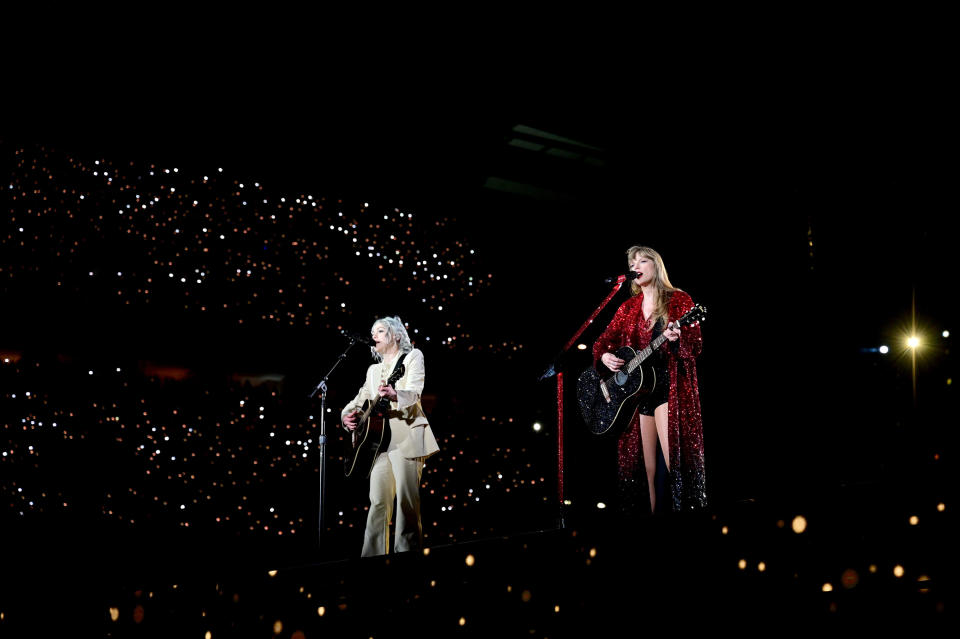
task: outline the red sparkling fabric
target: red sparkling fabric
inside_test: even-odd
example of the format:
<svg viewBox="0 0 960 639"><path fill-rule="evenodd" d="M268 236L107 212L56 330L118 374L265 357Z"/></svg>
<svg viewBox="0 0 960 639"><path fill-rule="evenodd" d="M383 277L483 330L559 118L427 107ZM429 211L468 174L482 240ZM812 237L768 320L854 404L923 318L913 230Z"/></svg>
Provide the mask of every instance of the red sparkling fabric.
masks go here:
<svg viewBox="0 0 960 639"><path fill-rule="evenodd" d="M563 443L563 381L563 373L559 372L557 375L558 416L558 484L559 502L562 508L564 501L564 459L563 454L564 450Z"/></svg>
<svg viewBox="0 0 960 639"><path fill-rule="evenodd" d="M681 337L675 342L669 342L660 347L666 352L670 383L668 403L668 435L670 464L669 485L672 510L677 511L705 507L707 503L705 483L702 423L695 359L702 351L702 337L699 324L681 327ZM608 327L595 343L593 350L594 362L598 364L602 355L625 345L638 350L647 346L651 340L653 325L648 325L642 311L643 294L639 293L622 304ZM645 503L649 511L649 496L639 431L639 416L635 416L630 425L620 437L618 444L619 472L622 498L626 492L638 506ZM676 289L672 294L668 306L668 321L676 320L693 307L694 303L686 292Z"/></svg>

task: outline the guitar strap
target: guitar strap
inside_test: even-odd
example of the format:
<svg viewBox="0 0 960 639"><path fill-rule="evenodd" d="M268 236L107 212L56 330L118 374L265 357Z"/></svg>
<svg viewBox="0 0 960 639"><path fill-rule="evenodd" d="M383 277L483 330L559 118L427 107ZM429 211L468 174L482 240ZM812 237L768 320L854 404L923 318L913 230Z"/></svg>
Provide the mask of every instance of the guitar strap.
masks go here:
<svg viewBox="0 0 960 639"><path fill-rule="evenodd" d="M398 367L402 365L407 353L401 353L398 358L394 366L391 371L391 376L398 368ZM389 380L389 375L388 378Z"/></svg>
<svg viewBox="0 0 960 639"><path fill-rule="evenodd" d="M407 354L408 353L400 353L399 357L392 370L395 371L403 362Z"/></svg>

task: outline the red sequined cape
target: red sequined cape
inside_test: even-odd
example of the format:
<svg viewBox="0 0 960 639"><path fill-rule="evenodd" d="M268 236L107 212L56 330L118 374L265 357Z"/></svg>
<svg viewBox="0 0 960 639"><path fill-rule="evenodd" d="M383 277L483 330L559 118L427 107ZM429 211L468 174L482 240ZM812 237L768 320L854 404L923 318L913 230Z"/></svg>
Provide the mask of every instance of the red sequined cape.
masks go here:
<svg viewBox="0 0 960 639"><path fill-rule="evenodd" d="M705 507L707 503L705 481L701 410L695 359L702 351L702 337L699 324L682 327L679 340L660 346L666 352L670 383L668 403L668 436L671 473L669 484L672 495L672 510L677 511ZM610 324L594 344L593 353L595 365L599 362L602 354L626 345L638 350L646 347L651 339L652 327L646 326L642 310L643 294L639 293L626 301L620 306ZM695 305L686 291L673 290L668 306L668 321L675 321ZM630 425L631 430L639 421L638 414ZM642 449L638 443L640 464L642 470Z"/></svg>

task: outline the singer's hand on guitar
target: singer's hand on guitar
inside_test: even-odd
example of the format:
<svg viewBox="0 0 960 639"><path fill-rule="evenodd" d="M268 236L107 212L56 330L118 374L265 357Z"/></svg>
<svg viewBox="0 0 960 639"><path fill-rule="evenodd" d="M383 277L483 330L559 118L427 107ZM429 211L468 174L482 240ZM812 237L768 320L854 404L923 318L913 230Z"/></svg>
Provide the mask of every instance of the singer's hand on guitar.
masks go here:
<svg viewBox="0 0 960 639"><path fill-rule="evenodd" d="M395 390L392 385L386 384L388 385L382 385L378 388L378 392L381 397L385 397L392 401L397 401L397 394Z"/></svg>
<svg viewBox="0 0 960 639"><path fill-rule="evenodd" d="M680 329L679 325L671 321L668 325L667 329L663 331L663 335L665 336L667 340L672 342L678 340L680 336Z"/></svg>
<svg viewBox="0 0 960 639"><path fill-rule="evenodd" d="M612 353L604 353L601 357L601 362L609 369L614 372L617 372L625 364L625 360L619 358Z"/></svg>
<svg viewBox="0 0 960 639"><path fill-rule="evenodd" d="M361 411L355 411L342 416L342 424L348 431L352 431L356 429L358 417L361 415Z"/></svg>

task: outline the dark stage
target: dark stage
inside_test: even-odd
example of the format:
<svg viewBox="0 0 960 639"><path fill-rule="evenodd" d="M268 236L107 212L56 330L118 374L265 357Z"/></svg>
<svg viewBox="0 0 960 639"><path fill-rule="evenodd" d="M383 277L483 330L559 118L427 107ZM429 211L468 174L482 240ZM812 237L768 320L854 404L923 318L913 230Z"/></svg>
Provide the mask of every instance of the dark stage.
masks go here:
<svg viewBox="0 0 960 639"><path fill-rule="evenodd" d="M787 82L758 88L748 77L710 80L681 100L655 100L641 112L615 97L529 110L468 106L457 98L390 109L336 103L321 92L296 107L257 102L241 109L229 96L176 111L87 108L47 126L41 112L0 132L4 216L0 224L0 521L7 552L0 593L0 636L29 636L61 629L104 636L311 637L463 636L556 637L643 626L654 616L700 627L770 634L795 628L946 627L956 621L956 565L946 554L955 532L954 446L953 171L946 161L942 104L914 77L909 101L874 74L846 84L837 74L809 92ZM603 280L626 272L625 249L636 243L655 247L663 256L672 282L708 308L698 364L709 508L623 523L616 515L614 443L588 433L576 410L575 379L591 362L589 347L628 294L622 289L568 354L556 355L612 288ZM340 329L366 332L376 316L402 316L427 361L423 404L441 446L422 475L422 514L427 552L360 559L367 486L343 480L339 410L355 393L371 358L356 346L331 378L325 528L318 532L320 406L307 396L346 345ZM538 379L551 364L564 372L563 508L559 500L556 378Z"/></svg>

